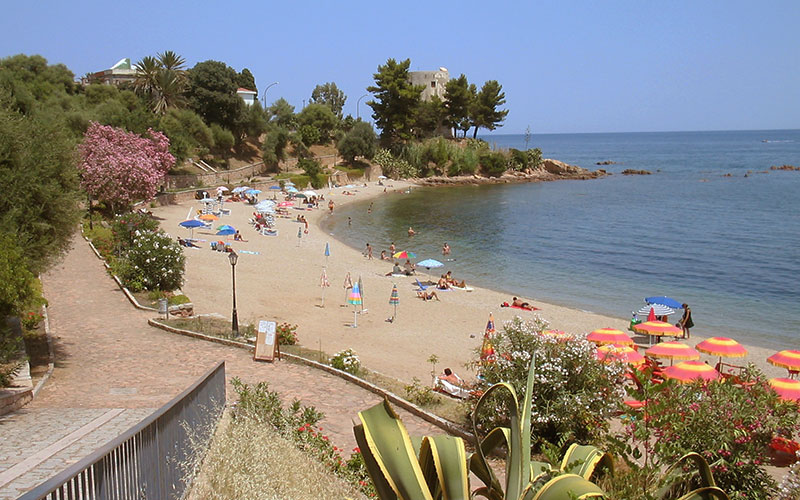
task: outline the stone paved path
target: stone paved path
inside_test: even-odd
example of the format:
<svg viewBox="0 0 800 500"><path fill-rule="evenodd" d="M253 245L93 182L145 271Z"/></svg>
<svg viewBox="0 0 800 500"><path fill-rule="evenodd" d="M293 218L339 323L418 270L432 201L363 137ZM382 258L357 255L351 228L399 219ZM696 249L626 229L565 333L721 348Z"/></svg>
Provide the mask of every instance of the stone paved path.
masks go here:
<svg viewBox="0 0 800 500"><path fill-rule="evenodd" d="M225 360L228 380L235 376L248 383L266 381L288 401L294 397L326 414L321 424L333 443L347 450L355 446L351 423L357 419L357 412L380 401L379 397L343 380L305 366L281 362L273 364L253 362L251 354L243 350L168 333L148 326L145 322L153 313L135 310L106 273L104 268L83 239L76 236L72 249L61 263L43 277L44 290L50 304L48 309L56 354L56 366L52 376L36 399L23 410L0 420L0 499L11 498L40 482L40 478L62 469L109 440L179 393L220 360ZM111 409L125 410L113 419L52 456L12 482L3 481L3 474ZM441 434L441 430L405 412L399 411L411 434ZM228 400L236 397L229 383Z"/></svg>

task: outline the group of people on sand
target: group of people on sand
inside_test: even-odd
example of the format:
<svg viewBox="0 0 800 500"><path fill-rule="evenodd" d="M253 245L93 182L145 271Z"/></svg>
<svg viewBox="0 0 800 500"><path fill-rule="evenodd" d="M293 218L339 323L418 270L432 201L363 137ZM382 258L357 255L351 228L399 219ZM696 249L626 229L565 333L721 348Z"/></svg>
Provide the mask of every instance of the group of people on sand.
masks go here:
<svg viewBox="0 0 800 500"><path fill-rule="evenodd" d="M415 274L415 266L408 258L402 268L401 267L398 261L395 261L392 271L386 274L386 276L399 275L403 275L410 276Z"/></svg>
<svg viewBox="0 0 800 500"><path fill-rule="evenodd" d="M452 271L448 271L446 274L442 274L439 279L437 283L437 288L442 290L446 290L450 289L454 287L459 288L466 288L465 279L459 282L452 277Z"/></svg>

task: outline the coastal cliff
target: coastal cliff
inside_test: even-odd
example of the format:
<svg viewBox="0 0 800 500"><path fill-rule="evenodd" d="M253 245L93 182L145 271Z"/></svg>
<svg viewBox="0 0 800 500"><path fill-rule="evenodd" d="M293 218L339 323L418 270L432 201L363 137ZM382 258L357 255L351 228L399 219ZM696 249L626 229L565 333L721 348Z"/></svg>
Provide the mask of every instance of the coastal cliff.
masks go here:
<svg viewBox="0 0 800 500"><path fill-rule="evenodd" d="M448 177L442 176L417 179L414 181L420 185L444 185L487 184L537 182L571 179L579 180L592 179L608 175L603 169L593 171L552 159L544 159L540 165L534 168L530 168L520 171L508 171L499 177L488 177L477 174L466 176L458 176Z"/></svg>

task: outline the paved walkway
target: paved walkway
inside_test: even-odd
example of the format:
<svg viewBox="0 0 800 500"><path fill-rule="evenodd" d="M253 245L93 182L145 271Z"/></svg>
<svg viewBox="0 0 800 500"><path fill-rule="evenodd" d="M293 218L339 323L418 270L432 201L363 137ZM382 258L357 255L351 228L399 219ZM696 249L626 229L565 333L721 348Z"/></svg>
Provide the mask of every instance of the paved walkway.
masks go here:
<svg viewBox="0 0 800 500"><path fill-rule="evenodd" d="M380 401L379 397L340 379L305 366L281 362L273 364L253 362L251 354L243 350L168 333L148 326L146 322L153 313L134 310L82 238L76 237L72 249L61 263L42 277L57 357L54 373L34 401L21 411L0 419L0 499L13 498L105 443L183 390L220 360L225 360L228 380L235 376L248 383L266 381L288 401L295 398L322 411L327 417L320 423L334 444L347 450L353 448L352 422L357 419L357 412ZM440 434L441 430L405 412L399 411L411 434ZM236 398L229 384L228 399Z"/></svg>

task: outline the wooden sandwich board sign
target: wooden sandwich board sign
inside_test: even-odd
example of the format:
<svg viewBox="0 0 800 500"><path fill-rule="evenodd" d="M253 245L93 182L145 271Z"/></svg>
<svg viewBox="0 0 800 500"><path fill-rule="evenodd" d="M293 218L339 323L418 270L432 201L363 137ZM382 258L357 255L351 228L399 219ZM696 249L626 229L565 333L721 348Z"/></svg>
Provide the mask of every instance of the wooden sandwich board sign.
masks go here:
<svg viewBox="0 0 800 500"><path fill-rule="evenodd" d="M254 360L267 361L274 361L278 347L276 331L276 322L272 321L265 321L261 320L258 325L258 330L254 354Z"/></svg>

